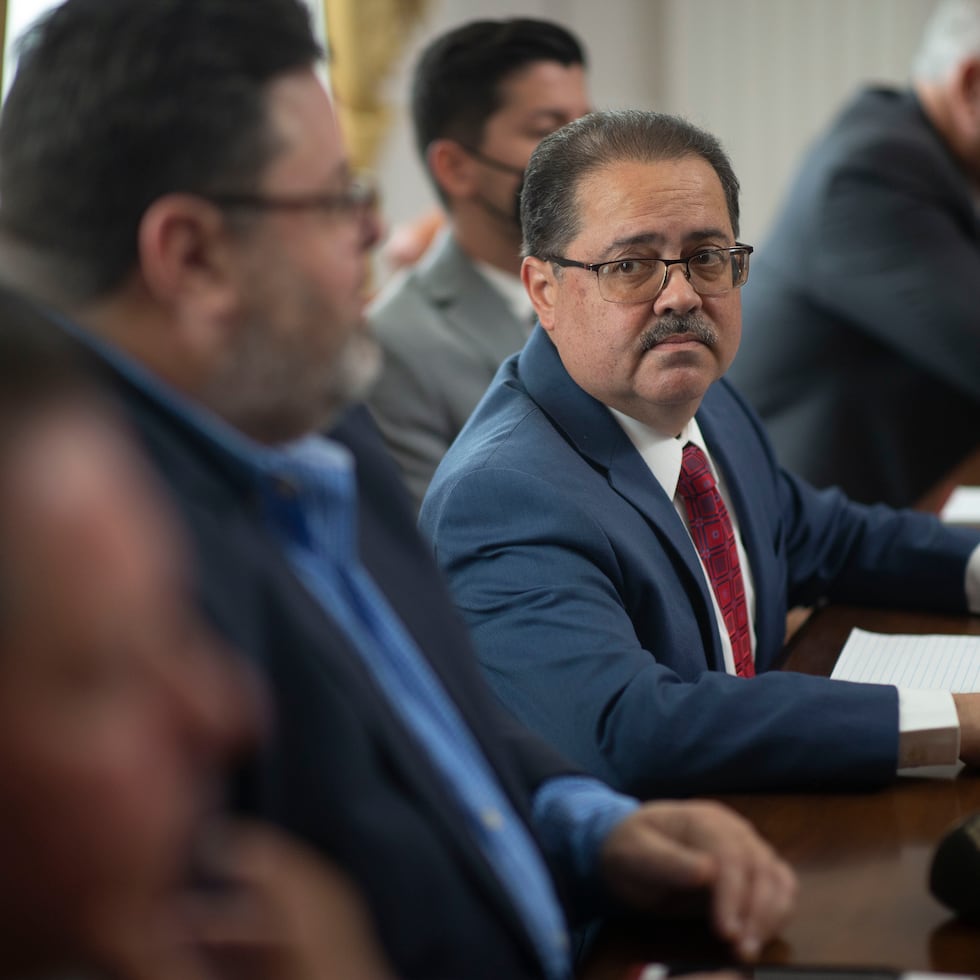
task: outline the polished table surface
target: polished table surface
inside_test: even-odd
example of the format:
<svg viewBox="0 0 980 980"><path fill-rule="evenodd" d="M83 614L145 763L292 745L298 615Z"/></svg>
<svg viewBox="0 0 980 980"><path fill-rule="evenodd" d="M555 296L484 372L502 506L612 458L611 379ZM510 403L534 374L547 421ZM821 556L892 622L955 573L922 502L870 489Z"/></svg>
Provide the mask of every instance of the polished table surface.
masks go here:
<svg viewBox="0 0 980 980"><path fill-rule="evenodd" d="M801 883L796 914L779 939L763 950L762 962L775 964L872 966L980 974L980 926L960 922L928 893L928 872L935 845L952 824L980 808L980 774L951 768L903 775L888 789L858 793L749 794L718 797L747 817L793 866ZM885 633L980 633L980 617L937 616L839 606L825 608L812 615L788 645L783 668L814 674L828 675L852 626ZM586 980L624 980L633 964L648 961L708 963L724 962L729 954L701 925L670 923L625 923L608 924L579 975Z"/></svg>

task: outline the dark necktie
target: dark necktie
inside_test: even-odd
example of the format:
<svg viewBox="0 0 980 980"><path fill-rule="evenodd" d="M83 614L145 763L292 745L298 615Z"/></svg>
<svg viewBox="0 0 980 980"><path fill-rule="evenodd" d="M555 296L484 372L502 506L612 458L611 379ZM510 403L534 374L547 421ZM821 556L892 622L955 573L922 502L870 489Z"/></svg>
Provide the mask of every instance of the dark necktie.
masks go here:
<svg viewBox="0 0 980 980"><path fill-rule="evenodd" d="M750 677L755 675L744 586L733 527L704 453L691 442L684 446L682 468L677 490L685 501L692 538L708 575L730 639L736 672L740 676Z"/></svg>

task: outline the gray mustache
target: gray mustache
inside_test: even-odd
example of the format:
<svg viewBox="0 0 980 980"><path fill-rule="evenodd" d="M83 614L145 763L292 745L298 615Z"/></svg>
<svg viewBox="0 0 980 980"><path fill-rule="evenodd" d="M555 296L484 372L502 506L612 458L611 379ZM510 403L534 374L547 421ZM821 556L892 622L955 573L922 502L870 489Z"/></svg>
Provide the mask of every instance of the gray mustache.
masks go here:
<svg viewBox="0 0 980 980"><path fill-rule="evenodd" d="M708 347L713 347L717 342L717 333L704 317L697 313L691 313L686 315L666 314L653 325L643 332L640 338L641 349L647 351L674 335L689 334Z"/></svg>

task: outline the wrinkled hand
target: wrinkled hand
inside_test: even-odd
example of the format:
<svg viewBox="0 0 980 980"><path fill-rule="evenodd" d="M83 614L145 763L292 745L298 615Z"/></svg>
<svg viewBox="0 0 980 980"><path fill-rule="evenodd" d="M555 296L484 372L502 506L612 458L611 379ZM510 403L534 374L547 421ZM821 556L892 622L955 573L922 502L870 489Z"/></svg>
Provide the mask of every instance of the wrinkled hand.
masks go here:
<svg viewBox="0 0 980 980"><path fill-rule="evenodd" d="M251 826L236 829L223 849L222 863L234 883L225 891L196 902L192 917L192 938L215 978L241 980L392 980L394 974L386 965L363 902L349 880L302 845L267 827Z"/></svg>
<svg viewBox="0 0 980 980"><path fill-rule="evenodd" d="M599 858L603 877L613 896L635 908L663 913L675 910L689 898L707 899L714 928L745 959L755 959L763 944L778 933L792 912L796 891L795 874L745 820L719 803L699 802L658 802L646 804L617 825L604 842Z"/></svg>

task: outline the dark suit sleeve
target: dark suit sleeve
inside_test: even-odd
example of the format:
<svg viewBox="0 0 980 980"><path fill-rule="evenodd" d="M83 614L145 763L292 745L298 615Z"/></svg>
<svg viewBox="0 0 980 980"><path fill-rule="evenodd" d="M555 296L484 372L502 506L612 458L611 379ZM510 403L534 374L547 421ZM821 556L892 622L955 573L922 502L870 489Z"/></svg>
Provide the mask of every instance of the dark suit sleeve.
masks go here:
<svg viewBox="0 0 980 980"><path fill-rule="evenodd" d="M911 363L915 363L969 397L980 401L980 249L975 218L962 179L954 186L955 176L941 177L951 166L948 161L937 162L938 147L886 140L832 173L821 197L817 223L806 251L793 251L793 260L808 267L788 270L817 305L860 330Z"/></svg>

